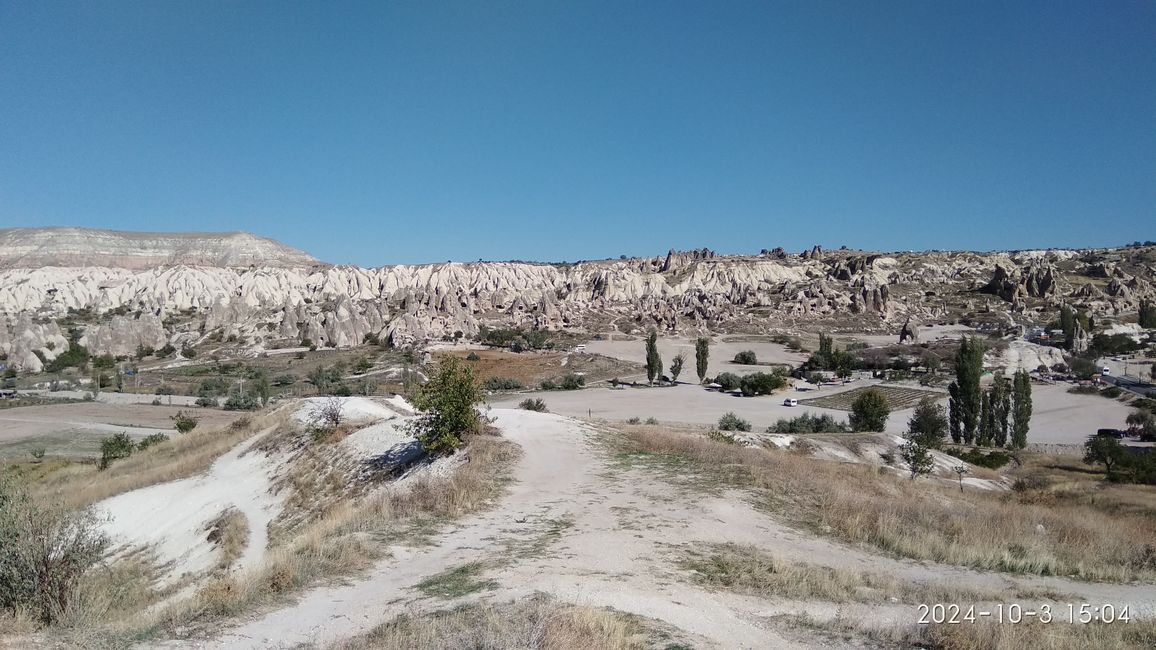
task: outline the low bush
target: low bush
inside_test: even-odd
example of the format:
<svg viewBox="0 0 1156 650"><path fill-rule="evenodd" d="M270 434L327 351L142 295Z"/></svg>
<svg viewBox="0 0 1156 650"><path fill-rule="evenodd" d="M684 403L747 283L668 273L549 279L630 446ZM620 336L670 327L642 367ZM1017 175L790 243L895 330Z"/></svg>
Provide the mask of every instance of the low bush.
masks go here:
<svg viewBox="0 0 1156 650"><path fill-rule="evenodd" d="M544 390L576 390L585 386L585 377L581 375L571 373L560 378L555 378L543 380L539 386Z"/></svg>
<svg viewBox="0 0 1156 650"><path fill-rule="evenodd" d="M641 424L642 420L638 417L631 417L626 420L627 425L628 424L635 425Z"/></svg>
<svg viewBox="0 0 1156 650"><path fill-rule="evenodd" d="M838 421L832 416L825 414L817 416L808 414L804 414L794 418L778 420L775 424L766 429L767 433L793 434L814 433L834 433L850 431L850 425Z"/></svg>
<svg viewBox="0 0 1156 650"><path fill-rule="evenodd" d="M734 373L724 372L715 377L714 382L720 385L720 390L725 391L732 391L740 388L741 382L741 378Z"/></svg>
<svg viewBox="0 0 1156 650"><path fill-rule="evenodd" d="M786 385L786 381L784 377L778 374L772 373L765 373L759 372L742 377L740 381L740 389L745 396L754 396L770 394Z"/></svg>
<svg viewBox="0 0 1156 650"><path fill-rule="evenodd" d="M101 457L99 465L99 469L105 469L113 462L120 459L127 458L131 455L136 448L136 446L130 437L125 433L120 433L104 438L101 442Z"/></svg>
<svg viewBox="0 0 1156 650"><path fill-rule="evenodd" d="M148 436L141 440L137 444L137 451L143 451L159 443L169 440L169 437L163 434L157 433Z"/></svg>
<svg viewBox="0 0 1156 650"><path fill-rule="evenodd" d="M544 400L537 398L528 398L519 403L519 407L524 410L539 412L546 412L547 408Z"/></svg>
<svg viewBox="0 0 1156 650"><path fill-rule="evenodd" d="M645 424L650 425L655 425L659 424L658 420L653 417L649 417L645 420Z"/></svg>
<svg viewBox="0 0 1156 650"><path fill-rule="evenodd" d="M480 356L475 352L470 352L466 357L467 362L468 361L480 361Z"/></svg>
<svg viewBox="0 0 1156 650"><path fill-rule="evenodd" d="M707 438L713 441L729 444L738 444L734 434L724 431L712 428L707 434Z"/></svg>
<svg viewBox="0 0 1156 650"><path fill-rule="evenodd" d="M192 430L197 426L199 419L186 414L183 410L179 410L176 415L172 416L170 418L174 423L174 427L179 433L184 434Z"/></svg>
<svg viewBox="0 0 1156 650"><path fill-rule="evenodd" d="M950 455L965 461L973 465L993 469L998 469L1003 467L1011 461L1012 457L1010 453L999 450L992 450L986 453L979 449L947 449L946 452Z"/></svg>
<svg viewBox="0 0 1156 650"><path fill-rule="evenodd" d="M201 396L196 399L195 404L196 406L210 408L218 406L217 398L213 397L205 396Z"/></svg>
<svg viewBox="0 0 1156 650"><path fill-rule="evenodd" d="M739 417L732 412L728 412L721 417L718 422L718 428L723 431L738 431L747 432L751 431L751 423Z"/></svg>
<svg viewBox="0 0 1156 650"><path fill-rule="evenodd" d="M742 351L736 354L733 359L733 363L744 365L757 365L757 355L752 351L748 350L746 351Z"/></svg>
<svg viewBox="0 0 1156 650"><path fill-rule="evenodd" d="M254 410L258 408L259 404L255 396L237 391L234 391L225 402L223 406L224 410L228 411L247 410Z"/></svg>
<svg viewBox="0 0 1156 650"><path fill-rule="evenodd" d="M168 396L169 395L176 395L176 390L171 386L167 385L163 385L155 388L155 394L158 395Z"/></svg>
<svg viewBox="0 0 1156 650"><path fill-rule="evenodd" d="M523 389L524 385L519 380L510 378L498 377L490 377L485 382L485 388L490 391L517 390Z"/></svg>

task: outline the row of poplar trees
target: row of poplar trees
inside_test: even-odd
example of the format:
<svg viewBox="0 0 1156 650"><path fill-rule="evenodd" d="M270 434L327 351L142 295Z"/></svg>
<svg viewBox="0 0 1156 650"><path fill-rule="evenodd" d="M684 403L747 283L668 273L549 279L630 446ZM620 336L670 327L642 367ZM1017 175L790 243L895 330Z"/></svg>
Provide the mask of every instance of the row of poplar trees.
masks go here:
<svg viewBox="0 0 1156 650"><path fill-rule="evenodd" d="M963 337L955 359L956 380L949 384L949 430L953 442L989 447L1009 447L1020 450L1027 446L1027 436L1032 410L1030 377L1025 370L1017 371L1011 381L1001 375L997 375L988 389L984 391L980 384L985 349L982 342L970 337Z"/></svg>

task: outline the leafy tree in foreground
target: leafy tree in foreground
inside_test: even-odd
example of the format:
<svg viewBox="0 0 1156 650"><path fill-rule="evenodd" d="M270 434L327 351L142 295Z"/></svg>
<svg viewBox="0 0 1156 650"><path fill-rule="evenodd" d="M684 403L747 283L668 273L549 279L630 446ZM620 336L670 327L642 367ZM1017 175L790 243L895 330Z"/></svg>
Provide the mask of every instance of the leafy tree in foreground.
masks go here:
<svg viewBox="0 0 1156 650"><path fill-rule="evenodd" d="M695 345L696 369L700 384L706 381L708 367L710 339L706 337L699 337L696 341Z"/></svg>
<svg viewBox="0 0 1156 650"><path fill-rule="evenodd" d="M856 398L851 405L851 412L849 419L852 429L857 432L863 432L867 431L880 432L884 430L890 411L890 405L885 395L878 390L868 389Z"/></svg>
<svg viewBox="0 0 1156 650"><path fill-rule="evenodd" d="M469 365L454 357L445 357L438 364L429 381L418 389L413 399L414 405L423 413L411 422L411 430L429 454L451 454L461 445L466 434L479 431L482 425L482 419L475 406L483 401L483 395L473 371Z"/></svg>

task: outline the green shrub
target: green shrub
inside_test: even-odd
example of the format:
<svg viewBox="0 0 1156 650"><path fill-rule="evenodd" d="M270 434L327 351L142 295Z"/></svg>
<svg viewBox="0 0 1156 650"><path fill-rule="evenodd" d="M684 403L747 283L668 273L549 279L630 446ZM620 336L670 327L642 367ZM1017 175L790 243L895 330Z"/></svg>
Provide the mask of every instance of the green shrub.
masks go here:
<svg viewBox="0 0 1156 650"><path fill-rule="evenodd" d="M718 422L718 428L723 431L738 431L747 432L751 431L751 424L747 421L740 418L732 412L728 412L721 417Z"/></svg>
<svg viewBox="0 0 1156 650"><path fill-rule="evenodd" d="M741 378L739 387L744 396L753 396L770 394L786 385L786 379L779 374L758 372L745 376Z"/></svg>
<svg viewBox="0 0 1156 650"><path fill-rule="evenodd" d="M272 381L272 385L281 387L285 386L289 386L293 384L297 381L297 377L295 375L286 373L273 377Z"/></svg>
<svg viewBox="0 0 1156 650"><path fill-rule="evenodd" d="M471 352L466 356L466 360L473 362L480 361L480 356L475 352Z"/></svg>
<svg viewBox="0 0 1156 650"><path fill-rule="evenodd" d="M519 381L511 378L495 377L489 377L485 383L485 388L491 391L514 390L519 390L524 388L523 384Z"/></svg>
<svg viewBox="0 0 1156 650"><path fill-rule="evenodd" d="M223 407L226 411L249 410L255 410L259 405L258 400L252 394L242 393L238 390L233 392L224 403Z"/></svg>
<svg viewBox="0 0 1156 650"><path fill-rule="evenodd" d="M720 390L729 392L740 388L741 382L741 378L734 373L724 372L715 377L714 382L720 385Z"/></svg>
<svg viewBox="0 0 1156 650"><path fill-rule="evenodd" d="M198 425L198 418L190 416L182 410L178 410L177 414L170 418L174 423L174 427L179 433L184 434L193 430Z"/></svg>
<svg viewBox="0 0 1156 650"><path fill-rule="evenodd" d="M773 425L767 428L767 433L792 434L819 433L834 433L850 431L850 425L838 421L830 415L825 414L817 416L807 414L803 414L791 419L780 419Z"/></svg>
<svg viewBox="0 0 1156 650"><path fill-rule="evenodd" d="M554 379L548 378L540 381L540 388L543 390L557 390L558 386Z"/></svg>
<svg viewBox="0 0 1156 650"><path fill-rule="evenodd" d="M1011 454L1007 452L998 450L992 450L986 453L978 449L947 449L946 452L952 456L965 461L970 464L991 469L998 469L1003 467L1011 461Z"/></svg>
<svg viewBox="0 0 1156 650"><path fill-rule="evenodd" d="M200 396L195 400L195 405L201 407L216 407L218 404L217 398L213 397L205 396Z"/></svg>
<svg viewBox="0 0 1156 650"><path fill-rule="evenodd" d="M733 359L733 363L744 365L757 365L757 355L752 351L748 350L746 351L742 351L736 354Z"/></svg>
<svg viewBox="0 0 1156 650"><path fill-rule="evenodd" d="M1113 387L1106 388L1099 393L1101 396L1112 399L1115 399L1121 396L1123 393L1122 389L1112 386Z"/></svg>
<svg viewBox="0 0 1156 650"><path fill-rule="evenodd" d="M161 385L155 389L155 395L163 395L167 396L176 394L176 390L172 386L166 385Z"/></svg>
<svg viewBox="0 0 1156 650"><path fill-rule="evenodd" d="M527 398L520 403L519 407L524 410L539 412L545 412L548 410L544 400L536 398Z"/></svg>
<svg viewBox="0 0 1156 650"><path fill-rule="evenodd" d="M143 451L159 443L169 440L169 437L163 434L157 433L148 436L141 440L137 444L137 451Z"/></svg>
<svg viewBox="0 0 1156 650"><path fill-rule="evenodd" d="M641 419L637 417L632 417L628 419L627 418L626 423L632 425L637 425L642 423Z"/></svg>
<svg viewBox="0 0 1156 650"><path fill-rule="evenodd" d="M585 385L585 378L584 376L571 373L563 377L560 383L560 388L563 390L575 390L581 388Z"/></svg>
<svg viewBox="0 0 1156 650"><path fill-rule="evenodd" d="M645 420L645 424L650 425L655 425L659 424L658 420L653 417L649 417Z"/></svg>
<svg viewBox="0 0 1156 650"><path fill-rule="evenodd" d="M105 438L101 442L101 458L99 466L101 470L105 469L114 461L131 456L136 446L130 437L125 433L119 433Z"/></svg>

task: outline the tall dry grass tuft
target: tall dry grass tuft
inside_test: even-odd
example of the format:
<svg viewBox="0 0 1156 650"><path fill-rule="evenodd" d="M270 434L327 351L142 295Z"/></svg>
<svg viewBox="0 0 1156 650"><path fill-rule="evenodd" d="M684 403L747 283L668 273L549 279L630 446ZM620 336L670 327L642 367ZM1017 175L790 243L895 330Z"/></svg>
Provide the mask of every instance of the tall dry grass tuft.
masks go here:
<svg viewBox="0 0 1156 650"><path fill-rule="evenodd" d="M800 600L817 599L832 602L862 602L866 603L901 602L917 604L931 602L976 602L984 600L996 600L1006 595L1004 590L986 591L941 585L903 582L885 574L835 569L823 566L781 560L756 547L727 544L719 544L687 552L677 561L678 565L689 572L693 581L704 586L765 597L782 597Z"/></svg>
<svg viewBox="0 0 1156 650"><path fill-rule="evenodd" d="M216 545L220 551L220 558L217 565L218 570L226 570L242 556L248 544L250 533L248 521L245 515L235 508L226 508L214 520L209 523L207 539Z"/></svg>
<svg viewBox="0 0 1156 650"><path fill-rule="evenodd" d="M785 515L800 524L852 541L867 543L900 556L984 569L1047 575L1072 575L1083 579L1120 581L1156 579L1156 553L1151 545L1156 536L1156 520L1150 517L1112 511L1101 503L1071 503L1059 500L1049 503L1026 503L1012 494L974 491L963 493L928 482L913 482L882 474L874 466L829 462L768 449L747 448L719 443L700 437L650 427L626 429L624 442L629 451L660 456L675 456L693 461L698 470L733 485L756 490L762 506Z"/></svg>
<svg viewBox="0 0 1156 650"><path fill-rule="evenodd" d="M527 600L501 605L473 604L446 611L417 615L405 615L377 628L368 634L336 645L334 650L408 650L412 648L427 650L456 650L460 648L533 648L543 650L571 650L577 648L596 650L632 650L646 647L644 631L638 623L618 612L556 603L542 595Z"/></svg>

